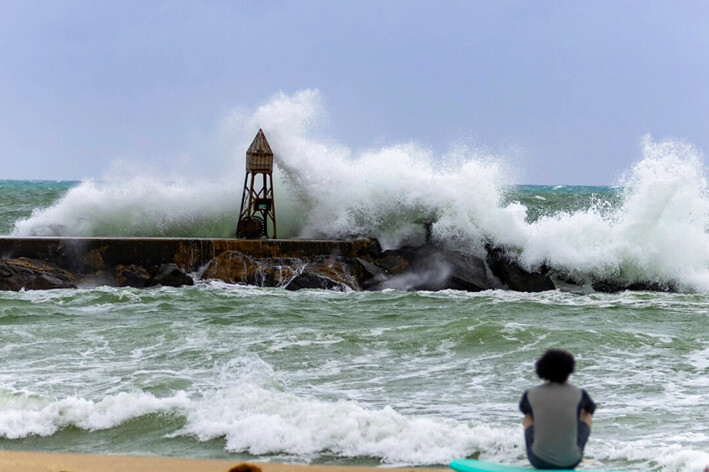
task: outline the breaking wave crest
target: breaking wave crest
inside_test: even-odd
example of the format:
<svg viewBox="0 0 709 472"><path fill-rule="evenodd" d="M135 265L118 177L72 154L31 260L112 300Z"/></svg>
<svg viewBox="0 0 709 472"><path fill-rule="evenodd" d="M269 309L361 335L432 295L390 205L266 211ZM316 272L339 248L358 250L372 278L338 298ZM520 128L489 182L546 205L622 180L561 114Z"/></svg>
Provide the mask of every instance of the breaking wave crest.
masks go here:
<svg viewBox="0 0 709 472"><path fill-rule="evenodd" d="M621 198L618 206L610 208L596 202L586 209L573 212L562 212L541 218L531 224L519 224L519 232L509 231L496 237L497 242L518 248L521 260L530 268L546 264L580 278L592 277L621 280L626 282L645 281L676 284L686 290L698 290L704 292L709 291L709 239L706 232L709 213L709 199L707 193L707 183L700 154L692 147L682 142L668 141L656 143L647 136L644 140L644 158L629 171L622 183Z"/></svg>
<svg viewBox="0 0 709 472"><path fill-rule="evenodd" d="M367 409L351 401L331 402L301 398L291 394L242 382L238 387L220 390L194 398L181 390L164 399L142 392L120 393L95 401L74 397L51 401L40 397L0 392L0 438L15 439L37 436L51 436L66 428L96 431L118 428L130 421L143 419L143 429L162 429L166 425L159 419L166 415L178 418L184 427L176 427L167 437L193 437L202 442L222 440L226 451L261 456L286 456L312 462L321 454L349 458L375 458L382 463L398 465L442 465L455 458L477 456L486 460L525 464L523 439L518 426L477 424L439 417L402 415L391 408ZM657 438L630 443L595 438L587 452L593 459L591 465L599 466L598 461L624 461L649 468L660 466L673 470L699 470L709 459L709 454L689 448L669 445L657 446L668 442Z"/></svg>
<svg viewBox="0 0 709 472"><path fill-rule="evenodd" d="M0 393L0 437L15 439L33 436L51 436L63 429L73 427L88 431L97 431L116 428L129 421L156 415L172 415L183 418L185 426L170 433L169 437L190 436L202 441L225 440L225 450L235 453L247 453L259 456L281 454L310 459L320 454L334 454L344 457L374 457L385 463L408 464L444 464L454 458L484 451L514 451L519 448L521 439L508 427L495 428L482 425L475 426L448 419L404 416L388 407L376 410L367 409L348 401L329 402L299 398L291 394L270 390L251 384L240 384L238 388L221 390L194 400L181 390L167 398L159 398L149 393L138 392L110 395L99 401L73 397L52 401L35 396Z"/></svg>

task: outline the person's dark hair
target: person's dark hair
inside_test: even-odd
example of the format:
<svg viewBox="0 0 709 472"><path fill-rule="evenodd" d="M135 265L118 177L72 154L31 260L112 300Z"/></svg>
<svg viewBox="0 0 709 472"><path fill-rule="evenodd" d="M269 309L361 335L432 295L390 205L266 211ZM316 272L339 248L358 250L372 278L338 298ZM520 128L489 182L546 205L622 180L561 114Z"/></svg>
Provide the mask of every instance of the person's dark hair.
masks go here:
<svg viewBox="0 0 709 472"><path fill-rule="evenodd" d="M575 361L572 355L566 351L555 349L548 349L536 362L535 367L537 375L542 379L558 383L562 383L566 382L570 374L574 372Z"/></svg>

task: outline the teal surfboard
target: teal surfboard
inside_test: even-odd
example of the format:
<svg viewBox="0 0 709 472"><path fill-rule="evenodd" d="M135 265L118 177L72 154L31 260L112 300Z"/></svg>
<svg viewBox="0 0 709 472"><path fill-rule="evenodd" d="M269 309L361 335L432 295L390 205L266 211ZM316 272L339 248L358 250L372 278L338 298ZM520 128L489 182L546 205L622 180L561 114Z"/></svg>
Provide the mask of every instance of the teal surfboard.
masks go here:
<svg viewBox="0 0 709 472"><path fill-rule="evenodd" d="M457 472L529 472L535 470L531 465L526 467L520 466L511 466L477 460L471 459L462 459L453 461L448 465ZM580 471L577 468L576 472L611 472L609 471L590 471L586 470ZM575 472L570 470L557 470L554 472Z"/></svg>

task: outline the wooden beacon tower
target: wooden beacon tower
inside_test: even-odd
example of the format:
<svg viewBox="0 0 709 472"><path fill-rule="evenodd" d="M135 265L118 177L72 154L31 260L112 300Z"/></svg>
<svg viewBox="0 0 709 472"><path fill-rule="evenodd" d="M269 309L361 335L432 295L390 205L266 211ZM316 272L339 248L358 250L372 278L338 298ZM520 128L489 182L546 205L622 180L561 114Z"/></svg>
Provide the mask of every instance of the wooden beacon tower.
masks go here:
<svg viewBox="0 0 709 472"><path fill-rule="evenodd" d="M273 153L262 130L260 129L246 153L246 173L242 195L241 208L235 234L236 238L254 239L265 238L276 238L276 223L274 201L272 173L273 169Z"/></svg>

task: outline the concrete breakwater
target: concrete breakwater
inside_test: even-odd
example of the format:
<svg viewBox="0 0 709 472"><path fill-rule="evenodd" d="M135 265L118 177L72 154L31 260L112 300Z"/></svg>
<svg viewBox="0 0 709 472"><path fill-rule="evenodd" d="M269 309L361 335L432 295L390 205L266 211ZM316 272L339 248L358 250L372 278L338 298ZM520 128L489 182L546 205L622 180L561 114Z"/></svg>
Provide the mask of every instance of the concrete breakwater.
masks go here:
<svg viewBox="0 0 709 472"><path fill-rule="evenodd" d="M212 278L222 278L230 282L254 283L261 270L265 282L269 278L264 271L270 262L276 266L285 264L294 266L293 277L298 267L310 262L351 258L370 244L371 240L334 241L157 238L16 238L0 237L0 290L40 289L103 285L145 287L155 285L183 285L193 283L193 276L201 277L207 270ZM235 257L241 261L252 267L238 267L232 262ZM217 267L219 263L227 264L232 273L227 273L226 269Z"/></svg>
<svg viewBox="0 0 709 472"><path fill-rule="evenodd" d="M44 237L14 238L10 237L0 237L0 260L12 257L27 257L55 263L66 269L92 270L97 271L113 265L124 264L157 265L165 263L173 263L183 270L193 271L226 251L236 251L256 258L309 257L326 255L341 256L352 256L372 242L368 239L335 241L313 240L261 240L194 238L115 238L97 237L93 238L65 237L60 238Z"/></svg>

